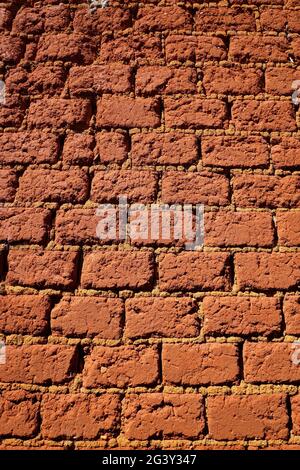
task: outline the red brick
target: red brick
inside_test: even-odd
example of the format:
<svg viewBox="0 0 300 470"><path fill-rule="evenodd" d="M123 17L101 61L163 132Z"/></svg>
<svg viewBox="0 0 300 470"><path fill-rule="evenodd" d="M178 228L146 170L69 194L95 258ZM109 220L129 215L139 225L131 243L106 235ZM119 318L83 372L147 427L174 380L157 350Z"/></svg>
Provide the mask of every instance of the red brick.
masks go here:
<svg viewBox="0 0 300 470"><path fill-rule="evenodd" d="M300 398L299 393L298 395L291 397L292 414L293 430L293 434L295 435L299 435L300 433Z"/></svg>
<svg viewBox="0 0 300 470"><path fill-rule="evenodd" d="M236 271L239 288L244 289L246 288L264 290L275 289L282 290L297 287L300 280L300 253L237 253L235 256Z"/></svg>
<svg viewBox="0 0 300 470"><path fill-rule="evenodd" d="M194 337L199 335L199 322L197 318L197 305L193 299L187 298L172 298L174 297L165 298L137 297L139 298L128 299L125 304L126 310L126 337L131 338L164 337Z"/></svg>
<svg viewBox="0 0 300 470"><path fill-rule="evenodd" d="M87 134L68 134L65 141L62 156L64 162L71 165L81 164L84 165L88 165L92 164L94 157L93 149L94 147L94 136Z"/></svg>
<svg viewBox="0 0 300 470"><path fill-rule="evenodd" d="M86 255L84 260L81 280L83 288L92 288L101 289L106 288L110 289L117 288L132 289L146 287L152 282L153 272L153 261L152 254L148 252L128 251L96 251Z"/></svg>
<svg viewBox="0 0 300 470"><path fill-rule="evenodd" d="M0 399L0 435L4 437L12 436L22 438L29 438L38 432L38 427L39 425L38 420L39 404L35 395L28 393L23 390L16 390L12 391L2 391Z"/></svg>
<svg viewBox="0 0 300 470"><path fill-rule="evenodd" d="M74 346L57 345L49 344L39 345L6 346L6 364L0 366L0 378L1 382L17 382L48 385L62 383L70 379L76 371L77 363L77 354Z"/></svg>
<svg viewBox="0 0 300 470"><path fill-rule="evenodd" d="M73 33L72 34L62 33L55 34L47 34L41 37L39 41L36 60L40 62L49 61L60 61L71 62L85 65L92 63L96 56L96 48L92 40L85 35Z"/></svg>
<svg viewBox="0 0 300 470"><path fill-rule="evenodd" d="M64 28L68 28L70 21L70 10L68 5L64 5L58 2L60 4L47 7L48 6L44 7L42 11L44 15L44 29L46 32L55 31L61 32Z"/></svg>
<svg viewBox="0 0 300 470"><path fill-rule="evenodd" d="M289 246L300 246L300 212L292 211L294 212L277 211L276 217L279 242L280 245Z"/></svg>
<svg viewBox="0 0 300 470"><path fill-rule="evenodd" d="M108 62L121 62L126 63L138 61L155 61L163 58L161 42L161 38L154 35L142 34L136 34L132 33L128 35L115 38L109 35L104 36L101 43L100 56L101 61Z"/></svg>
<svg viewBox="0 0 300 470"><path fill-rule="evenodd" d="M273 208L282 207L287 208L292 207L299 207L300 198L299 189L300 178L297 176L279 176L257 175L238 175L233 178L233 192L236 205L240 207L268 207Z"/></svg>
<svg viewBox="0 0 300 470"><path fill-rule="evenodd" d="M126 135L118 132L101 132L96 134L96 148L98 152L100 161L104 163L120 163L127 159L129 147Z"/></svg>
<svg viewBox="0 0 300 470"><path fill-rule="evenodd" d="M165 107L165 119L166 127L171 128L171 127L188 128L203 128L210 127L215 128L222 127L226 118L227 113L226 109L226 105L223 101L215 99L204 99L196 97L192 97L174 98L168 97L164 99Z"/></svg>
<svg viewBox="0 0 300 470"><path fill-rule="evenodd" d="M203 85L206 92L210 94L217 93L235 95L240 95L245 94L250 95L254 95L262 92L262 82L263 74L261 70L253 68L246 68L236 64L228 66L212 65L204 67L204 74Z"/></svg>
<svg viewBox="0 0 300 470"><path fill-rule="evenodd" d="M199 36L177 35L170 34L166 38L165 42L166 58L168 62L175 61L185 62L188 61L196 62L206 60L224 60L226 57L226 47L222 38L216 37Z"/></svg>
<svg viewBox="0 0 300 470"><path fill-rule="evenodd" d="M161 290L173 291L188 290L229 290L230 285L229 274L228 255L225 253L206 253L192 252L194 253L166 254L161 255L159 271L160 279L160 286Z"/></svg>
<svg viewBox="0 0 300 470"><path fill-rule="evenodd" d="M254 12L250 10L239 8L213 7L200 9L195 16L195 27L196 31L207 32L213 32L220 31L218 32L237 31L255 31L256 27Z"/></svg>
<svg viewBox="0 0 300 470"><path fill-rule="evenodd" d="M232 120L237 130L266 131L293 131L297 129L295 113L292 103L284 101L256 101L238 101L233 104L232 109Z"/></svg>
<svg viewBox="0 0 300 470"><path fill-rule="evenodd" d="M41 336L45 334L48 326L51 306L49 296L24 295L7 295L1 296L0 311L0 329L3 334L19 334L26 335Z"/></svg>
<svg viewBox="0 0 300 470"><path fill-rule="evenodd" d="M130 10L113 7L108 7L102 8L98 8L95 12L91 13L87 7L79 8L76 10L73 23L75 31L83 32L87 34L96 36L108 30L113 31L123 30L131 26L131 21Z"/></svg>
<svg viewBox="0 0 300 470"><path fill-rule="evenodd" d="M165 94L188 93L192 93L197 91L197 77L196 70L190 67L184 68L178 68L162 66L146 66L138 68L136 76L136 90L137 94L142 95L158 94L160 93Z"/></svg>
<svg viewBox="0 0 300 470"><path fill-rule="evenodd" d="M286 30L287 24L287 11L273 8L263 8L260 12L260 23L263 31L274 31L281 32Z"/></svg>
<svg viewBox="0 0 300 470"><path fill-rule="evenodd" d="M262 335L266 336L280 331L281 323L281 317L280 304L277 298L269 297L222 297L206 296L203 301L204 325L204 333L208 335L239 335L243 336L250 335Z"/></svg>
<svg viewBox="0 0 300 470"><path fill-rule="evenodd" d="M209 436L214 439L218 440L253 439L284 439L288 438L288 417L286 399L285 395L275 394L267 395L221 396L208 397L207 403L208 407L207 414L208 420Z"/></svg>
<svg viewBox="0 0 300 470"><path fill-rule="evenodd" d="M201 395L195 393L189 394L145 393L143 394L130 394L126 396L124 403L124 430L125 436L129 439L134 439L143 440L155 438L167 438L190 439L197 438L203 434L205 425L203 398Z"/></svg>
<svg viewBox="0 0 300 470"><path fill-rule="evenodd" d="M267 166L269 162L269 152L267 142L260 136L207 136L203 136L201 140L202 160L205 165L227 167L239 167L243 168L261 166Z"/></svg>
<svg viewBox="0 0 300 470"><path fill-rule="evenodd" d="M265 247L272 246L274 239L274 235L272 217L271 213L253 212L223 212L209 212L205 214L205 246L217 246L221 247L234 246L244 246Z"/></svg>
<svg viewBox="0 0 300 470"><path fill-rule="evenodd" d="M6 128L10 128L12 127L16 128L21 126L24 118L25 112L25 103L23 98L18 95L12 95L8 94L6 97L5 104L1 104L0 109L0 127Z"/></svg>
<svg viewBox="0 0 300 470"><path fill-rule="evenodd" d="M300 316L300 297L296 295L289 295L285 297L283 305L283 310L286 328L286 334L296 335L300 335L300 324L299 320Z"/></svg>
<svg viewBox="0 0 300 470"><path fill-rule="evenodd" d="M265 80L266 84L265 87L267 93L277 95L292 95L292 81L299 79L300 71L294 68L289 67L285 66L286 67L269 67L266 69Z"/></svg>
<svg viewBox="0 0 300 470"><path fill-rule="evenodd" d="M99 396L95 396L83 394L74 394L62 395L47 394L43 396L41 408L42 418L42 424L41 429L43 437L50 439L63 439L67 438L80 439L92 439L103 438L103 433L110 434L118 429L120 417L120 407L118 394L103 394Z"/></svg>
<svg viewBox="0 0 300 470"><path fill-rule="evenodd" d="M119 64L111 64L107 65L93 65L85 67L72 67L69 76L69 88L72 96L82 96L91 95L95 93L99 95L103 93L123 93L131 91L132 86L131 83L131 67Z"/></svg>
<svg viewBox="0 0 300 470"><path fill-rule="evenodd" d="M29 286L39 288L47 287L60 288L71 288L75 286L77 275L76 269L77 259L77 252L47 251L19 250L10 250L8 257L8 266L7 283L14 285Z"/></svg>
<svg viewBox="0 0 300 470"><path fill-rule="evenodd" d="M51 133L47 133L40 131L31 131L33 132L24 131L22 132L5 132L0 135L0 141L1 149L0 162L4 164L54 163L56 162L59 147L58 144L58 139L56 135Z"/></svg>
<svg viewBox="0 0 300 470"><path fill-rule="evenodd" d="M39 9L32 8L24 6L26 7L20 9L17 13L14 19L12 29L13 33L36 34L41 34L44 29L44 23L43 18Z"/></svg>
<svg viewBox="0 0 300 470"><path fill-rule="evenodd" d="M61 65L47 64L49 65L38 64L32 72L28 73L25 67L18 67L11 70L8 74L5 82L7 92L12 94L15 93L20 93L27 96L40 95L41 93L44 97L49 96L60 95L65 85L66 73Z"/></svg>
<svg viewBox="0 0 300 470"><path fill-rule="evenodd" d="M56 236L56 241L61 244L78 245L82 245L95 244L99 243L99 238L97 235L97 226L100 219L99 218L96 213L96 209L75 209L63 210L64 209L57 211L55 232ZM116 237L111 240L117 240L118 233L116 229ZM109 240L109 233L108 238Z"/></svg>
<svg viewBox="0 0 300 470"><path fill-rule="evenodd" d="M127 346L111 347L103 346L95 347L90 356L86 357L83 375L83 386L89 388L94 387L133 387L145 385L151 385L157 382L159 374L158 367L158 352L155 346L149 347L141 345L136 346L129 345Z"/></svg>
<svg viewBox="0 0 300 470"><path fill-rule="evenodd" d="M244 373L246 382L255 383L288 383L299 382L300 378L300 369L298 364L293 362L293 354L295 350L292 343L258 343L246 342L243 349L244 367Z"/></svg>
<svg viewBox="0 0 300 470"><path fill-rule="evenodd" d="M169 204L178 203L202 204L213 205L226 205L228 202L228 192L229 188L228 179L223 175L203 171L202 173L191 172L169 171L164 173L162 181L162 201Z"/></svg>
<svg viewBox="0 0 300 470"><path fill-rule="evenodd" d="M190 14L184 9L180 7L176 6L165 7L155 6L147 6L139 8L138 15L134 27L139 30L148 32L149 31L181 30L191 29L192 25L192 20Z"/></svg>
<svg viewBox="0 0 300 470"><path fill-rule="evenodd" d="M229 58L237 62L265 62L269 61L276 62L288 62L288 57L289 43L285 37L263 36L241 36L239 37L233 37L230 39Z"/></svg>
<svg viewBox="0 0 300 470"><path fill-rule="evenodd" d="M107 339L117 339L121 337L122 325L121 325L123 314L123 304L120 299L99 297L63 297L61 301L55 306L51 313L51 327L52 333L69 337L93 337Z"/></svg>
<svg viewBox="0 0 300 470"><path fill-rule="evenodd" d="M20 38L4 34L0 34L0 61L5 63L12 64L17 64L21 59L24 53L24 43Z"/></svg>
<svg viewBox="0 0 300 470"><path fill-rule="evenodd" d="M45 31L58 31L68 27L70 20L69 11L67 6L60 4L61 5L46 7L41 9L37 7L31 8L26 7L19 10L14 20L12 29L14 33L34 34L38 35Z"/></svg>
<svg viewBox="0 0 300 470"><path fill-rule="evenodd" d="M162 364L163 376L165 383L169 384L195 386L202 385L212 385L223 384L237 381L239 372L238 359L238 351L235 345L214 343L206 344L168 344L164 343L162 353Z"/></svg>
<svg viewBox="0 0 300 470"><path fill-rule="evenodd" d="M90 102L82 99L74 99L48 98L50 99L45 99L34 102L30 105L28 119L28 123L30 127L44 128L51 127L58 128L65 127L69 127L81 129L84 127L88 126L92 112Z"/></svg>
<svg viewBox="0 0 300 470"><path fill-rule="evenodd" d="M179 165L190 164L196 161L198 157L198 143L195 135L187 134L179 134L174 132L166 133L152 133L141 133L132 135L132 139L131 156L133 164L137 166L150 165Z"/></svg>
<svg viewBox="0 0 300 470"><path fill-rule="evenodd" d="M26 202L31 201L58 202L59 203L69 202L71 203L82 202L88 198L88 181L86 172L75 167L70 170L35 169L27 169L20 179L19 188L17 195L18 200Z"/></svg>
<svg viewBox="0 0 300 470"><path fill-rule="evenodd" d="M107 171L106 170L96 172L92 182L91 195L91 199L96 202L118 202L118 196L125 196L128 198L128 202L134 202L145 203L154 201L156 193L157 178L155 173L150 170L113 170ZM147 185L145 185L145 181L147 181Z"/></svg>
<svg viewBox="0 0 300 470"><path fill-rule="evenodd" d="M12 15L11 11L8 8L2 7L0 9L0 30L1 32L9 29L11 24L12 19Z"/></svg>
<svg viewBox="0 0 300 470"><path fill-rule="evenodd" d="M97 108L97 125L101 127L111 127L115 128L122 127L128 128L143 127L156 127L160 125L160 110L159 101L154 98L133 98L125 96L113 96L105 95L98 101Z"/></svg>
<svg viewBox="0 0 300 470"><path fill-rule="evenodd" d="M38 244L45 242L49 228L51 212L47 210L31 208L27 209L19 208L0 208L0 240L9 242L10 243L19 242Z"/></svg>
<svg viewBox="0 0 300 470"><path fill-rule="evenodd" d="M17 176L15 172L16 171L5 169L0 169L0 202L11 202L14 200L16 191L17 183Z"/></svg>
<svg viewBox="0 0 300 470"><path fill-rule="evenodd" d="M274 164L275 168L292 168L300 165L300 141L295 137L285 137L278 139L272 139L271 156L272 160Z"/></svg>

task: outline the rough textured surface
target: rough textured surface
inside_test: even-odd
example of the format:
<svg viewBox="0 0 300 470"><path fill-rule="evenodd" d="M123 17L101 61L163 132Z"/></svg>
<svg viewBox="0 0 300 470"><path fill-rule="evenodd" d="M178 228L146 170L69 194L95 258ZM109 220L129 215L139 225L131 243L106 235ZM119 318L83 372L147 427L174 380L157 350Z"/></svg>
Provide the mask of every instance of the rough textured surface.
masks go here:
<svg viewBox="0 0 300 470"><path fill-rule="evenodd" d="M299 390L300 378L300 210L300 114L294 98L300 96L296 89L300 74L300 0L243 0L184 2L172 0L108 0L107 5L91 11L90 0L8 0L0 3L0 53L1 79L5 84L5 99L0 99L0 338L7 350L0 348L0 450L123 449L300 450ZM98 236L102 220L97 209L103 203L108 212L118 205L120 195L137 209L152 205L204 204L204 244L195 251L185 250L186 233L176 238L173 211L170 233L133 233L128 223L126 237L119 238L120 219L115 219L116 232L107 230L107 237ZM196 224L196 216L182 223Z"/></svg>

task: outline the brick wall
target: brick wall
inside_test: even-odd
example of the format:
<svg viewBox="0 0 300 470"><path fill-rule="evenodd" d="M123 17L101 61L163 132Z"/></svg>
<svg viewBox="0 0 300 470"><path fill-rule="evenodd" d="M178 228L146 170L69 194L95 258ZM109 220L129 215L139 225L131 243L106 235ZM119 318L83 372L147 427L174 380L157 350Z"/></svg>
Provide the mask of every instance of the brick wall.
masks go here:
<svg viewBox="0 0 300 470"><path fill-rule="evenodd" d="M142 3L110 0L108 6L91 13L86 1L46 0L42 2L10 0L0 4L0 78L6 83L6 103L0 105L0 336L6 343L6 364L0 364L0 449L164 448L203 449L300 449L300 369L295 342L300 334L300 174L300 115L291 98L293 80L300 80L300 6L298 0L234 0L206 3L149 0ZM131 202L150 204L154 202L205 204L205 238L202 250L190 252L171 241L129 243L115 240L104 243L96 237L96 209L100 203L115 203L119 194L127 194Z"/></svg>

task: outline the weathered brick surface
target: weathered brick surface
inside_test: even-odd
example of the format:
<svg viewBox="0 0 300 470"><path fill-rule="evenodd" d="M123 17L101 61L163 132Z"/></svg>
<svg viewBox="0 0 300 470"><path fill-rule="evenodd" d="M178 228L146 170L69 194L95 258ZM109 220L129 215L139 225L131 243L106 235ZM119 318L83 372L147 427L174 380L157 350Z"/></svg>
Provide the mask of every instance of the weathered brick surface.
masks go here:
<svg viewBox="0 0 300 470"><path fill-rule="evenodd" d="M38 428L38 418L39 404L34 394L28 393L22 390L16 390L14 391L5 391L1 394L0 401L0 435L3 437L10 437L29 438L37 432Z"/></svg>
<svg viewBox="0 0 300 470"><path fill-rule="evenodd" d="M300 165L300 158L299 139L295 138L286 138L284 137L280 139L273 140L273 144L271 148L271 157L275 167L280 169L281 168L292 168Z"/></svg>
<svg viewBox="0 0 300 470"><path fill-rule="evenodd" d="M286 325L286 330L287 334L298 335L300 334L300 325L299 321L300 311L300 297L296 295L290 295L285 297L283 305L283 309L284 317Z"/></svg>
<svg viewBox="0 0 300 470"><path fill-rule="evenodd" d="M246 62L265 62L269 61L276 62L288 62L288 53L289 45L287 39L284 37L265 36L265 37L257 35L258 36L251 36L232 37L230 41L229 53L229 57L233 59L234 61L243 63Z"/></svg>
<svg viewBox="0 0 300 470"><path fill-rule="evenodd" d="M228 191L229 193L228 181L225 175L214 173L203 172L199 173L187 172L165 171L162 182L162 201L169 204L184 203L191 204L224 205L228 204Z"/></svg>
<svg viewBox="0 0 300 470"><path fill-rule="evenodd" d="M179 165L190 164L196 161L198 156L198 143L196 137L192 135L180 134L173 132L163 134L150 132L146 134L142 133L133 135L131 153L133 163L137 166L148 165L168 165L177 164Z"/></svg>
<svg viewBox="0 0 300 470"><path fill-rule="evenodd" d="M44 396L41 404L42 420L42 426L41 428L43 436L49 439L65 438L88 439L95 439L104 433L112 434L118 428L120 411L118 395L108 394L97 396L78 394L59 395L51 394Z"/></svg>
<svg viewBox="0 0 300 470"><path fill-rule="evenodd" d="M91 193L91 199L96 202L118 202L118 197L123 196L127 196L129 202L137 202L142 203L153 202L156 194L156 181L157 179L155 173L151 171L117 170L112 170L110 171L100 171L96 173L92 182ZM147 186L145 186L145 181L147 181Z"/></svg>
<svg viewBox="0 0 300 470"><path fill-rule="evenodd" d="M279 242L281 245L288 246L300 246L300 211L287 211L289 212L281 211L277 211L276 217L277 223Z"/></svg>
<svg viewBox="0 0 300 470"><path fill-rule="evenodd" d="M82 64L88 64L92 63L96 55L96 48L93 41L89 40L87 36L80 34L72 33L74 34L57 33L59 34L47 34L41 37L38 45L37 58L36 56L37 61L57 61L57 60Z"/></svg>
<svg viewBox="0 0 300 470"><path fill-rule="evenodd" d="M239 175L233 178L233 192L236 205L240 207L264 207L275 208L279 207L288 208L298 208L300 203L299 190L300 178L297 176L284 176L252 175L244 174L246 175Z"/></svg>
<svg viewBox="0 0 300 470"><path fill-rule="evenodd" d="M34 345L12 346L6 346L6 364L0 366L0 378L1 382L17 382L50 385L48 384L62 383L70 379L77 369L77 353L74 346L58 345L46 344L48 345Z"/></svg>
<svg viewBox="0 0 300 470"><path fill-rule="evenodd" d="M95 337L107 339L118 339L121 335L121 325L123 314L123 304L120 299L95 297L64 297L55 307L51 313L51 329L54 334L71 337Z"/></svg>
<svg viewBox="0 0 300 470"><path fill-rule="evenodd" d="M17 176L15 171L6 169L0 169L0 201L3 202L12 202L14 199L16 191L17 183Z"/></svg>
<svg viewBox="0 0 300 470"><path fill-rule="evenodd" d="M222 297L206 296L203 301L204 325L204 330L205 334L210 335L216 334L221 335L237 335L241 336L252 335L268 335L280 331L281 323L281 313L279 301L275 298L265 297Z"/></svg>
<svg viewBox="0 0 300 470"><path fill-rule="evenodd" d="M67 288L75 287L77 272L76 266L77 260L77 253L73 252L21 250L10 250L8 258L8 272L6 280L8 284L25 286L40 287Z"/></svg>
<svg viewBox="0 0 300 470"><path fill-rule="evenodd" d="M131 67L124 65L91 65L93 66L81 67L72 67L69 76L69 88L72 95L77 96L83 96L94 93L98 94L105 93L125 93L131 90Z"/></svg>
<svg viewBox="0 0 300 470"><path fill-rule="evenodd" d="M6 241L12 243L28 243L39 244L45 242L49 229L51 215L50 211L46 209L32 208L25 209L21 208L0 208L0 240L4 242Z"/></svg>
<svg viewBox="0 0 300 470"><path fill-rule="evenodd" d="M235 396L217 396L208 398L208 421L209 433L211 437L218 440L251 439L284 439L288 437L288 431L287 427L288 419L286 400L284 395L275 394L273 395L257 395Z"/></svg>
<svg viewBox="0 0 300 470"><path fill-rule="evenodd" d="M167 344L163 345L162 360L163 379L165 383L177 385L213 385L234 382L237 380L239 372L238 361L238 351L234 345L214 344ZM226 368L223 367L226 362Z"/></svg>
<svg viewBox="0 0 300 470"><path fill-rule="evenodd" d="M27 295L4 295L0 297L1 302L0 309L0 329L1 333L10 334L30 334L34 336L41 336L46 333L49 322L51 304L49 296Z"/></svg>
<svg viewBox="0 0 300 470"><path fill-rule="evenodd" d="M92 9L90 0L6 0L0 7L0 450L170 449L197 450L299 450L299 367L300 303L299 122L300 41L299 0L230 0L226 2L130 1L107 1ZM204 204L204 244L193 250L187 228L196 234L196 205ZM126 230L119 212L119 196L127 196L128 216ZM178 205L193 205L193 216L178 218Z"/></svg>
<svg viewBox="0 0 300 470"><path fill-rule="evenodd" d="M295 112L293 106L288 102L270 101L266 102L262 101L256 101L238 101L233 104L232 111L232 119L234 124L238 130L247 130L251 129L255 131L292 131L296 130Z"/></svg>
<svg viewBox="0 0 300 470"><path fill-rule="evenodd" d="M272 246L274 239L274 231L271 213L261 212L222 212L207 212L204 219L205 233L204 237L206 246L218 246L222 247L233 246L258 246L265 247Z"/></svg>
<svg viewBox="0 0 300 470"><path fill-rule="evenodd" d="M252 95L259 94L262 90L262 79L263 75L261 71L254 68L246 68L236 65L230 67L226 66L213 65L205 67L203 85L207 93L217 93L233 95L244 95L242 94Z"/></svg>
<svg viewBox="0 0 300 470"><path fill-rule="evenodd" d="M30 105L28 117L28 123L30 127L35 127L43 129L48 127L61 128L69 127L70 128L79 129L89 125L91 114L91 107L89 101L80 99L71 99L73 100L54 98L45 99L35 102Z"/></svg>
<svg viewBox="0 0 300 470"><path fill-rule="evenodd" d="M226 117L226 106L223 101L214 99L208 99L204 100L201 98L188 97L180 98L168 98L170 97L164 99L165 113L165 121L168 128L174 127L185 128L198 128L209 127L216 128L221 127Z"/></svg>
<svg viewBox="0 0 300 470"><path fill-rule="evenodd" d="M196 86L197 78L196 70L192 68L183 68L185 69L166 67L148 66L139 68L136 77L136 90L138 94L143 95L159 94L160 93L165 94L188 93L196 92L197 88Z"/></svg>
<svg viewBox="0 0 300 470"><path fill-rule="evenodd" d="M296 361L293 360L294 355L297 360L297 353L291 343L259 343L245 342L243 353L244 361L244 372L246 382L255 383L264 383L268 382L275 383L288 383L299 382L300 378L300 371Z"/></svg>
<svg viewBox="0 0 300 470"><path fill-rule="evenodd" d="M249 288L250 289L264 290L273 289L283 290L296 287L300 280L300 253L239 253L235 255L235 266L238 284L241 289Z"/></svg>
<svg viewBox="0 0 300 470"><path fill-rule="evenodd" d="M58 146L58 142L57 138L54 134L37 131L32 132L2 133L0 136L1 151L0 160L2 164L17 164L40 163L53 163L57 160Z"/></svg>
<svg viewBox="0 0 300 470"><path fill-rule="evenodd" d="M100 251L87 254L84 259L81 281L84 288L133 288L131 289L145 287L151 283L153 276L153 258L151 254L147 252L127 251Z"/></svg>
<svg viewBox="0 0 300 470"><path fill-rule="evenodd" d="M204 289L207 290L229 290L230 284L229 274L230 270L228 262L228 255L225 253L196 253L162 254L160 258L160 276L159 281L161 289L167 291Z"/></svg>
<svg viewBox="0 0 300 470"><path fill-rule="evenodd" d="M123 127L127 128L144 127L157 127L160 123L159 102L157 99L140 97L134 98L123 96L112 96L104 95L99 101L97 107L97 125L101 127L110 127L114 128Z"/></svg>
<svg viewBox="0 0 300 470"><path fill-rule="evenodd" d="M216 37L182 35L170 34L166 37L165 44L166 58L168 62L174 61L185 62L187 61L198 62L205 60L222 60L226 59L227 53L225 44L222 38Z"/></svg>
<svg viewBox="0 0 300 470"><path fill-rule="evenodd" d="M86 172L75 167L74 169L62 171L61 170L41 169L28 169L19 180L19 188L17 194L17 200L24 202L33 201L56 202L83 202L87 199L88 191L88 181Z"/></svg>
<svg viewBox="0 0 300 470"><path fill-rule="evenodd" d="M125 304L126 308L126 335L130 338L164 337L194 337L198 335L199 331L199 322L197 318L197 305L192 299L186 298L156 298L141 297L134 299L128 299Z"/></svg>
<svg viewBox="0 0 300 470"><path fill-rule="evenodd" d="M129 394L125 401L125 419L124 428L125 436L129 439L145 439L158 437L173 438L197 438L204 432L204 414L203 399L201 395L197 394L172 394L152 393L150 394Z"/></svg>
<svg viewBox="0 0 300 470"><path fill-rule="evenodd" d="M106 347L99 346L95 348L85 362L85 368L83 372L83 385L86 387L122 387L129 386L133 387L145 385L151 385L156 383L158 379L158 353L156 347L134 346Z"/></svg>

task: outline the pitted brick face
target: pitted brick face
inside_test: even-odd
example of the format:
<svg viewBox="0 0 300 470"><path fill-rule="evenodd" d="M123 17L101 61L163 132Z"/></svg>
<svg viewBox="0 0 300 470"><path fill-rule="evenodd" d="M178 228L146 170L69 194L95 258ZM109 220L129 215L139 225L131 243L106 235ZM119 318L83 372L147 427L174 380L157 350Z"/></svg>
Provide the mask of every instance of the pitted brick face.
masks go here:
<svg viewBox="0 0 300 470"><path fill-rule="evenodd" d="M229 0L225 2L182 2L174 0L125 1L55 0L6 0L0 7L0 450L173 449L177 450L299 450L300 424L300 252L300 65L300 31L299 0ZM197 217L203 217L203 243L186 243L196 240Z"/></svg>

